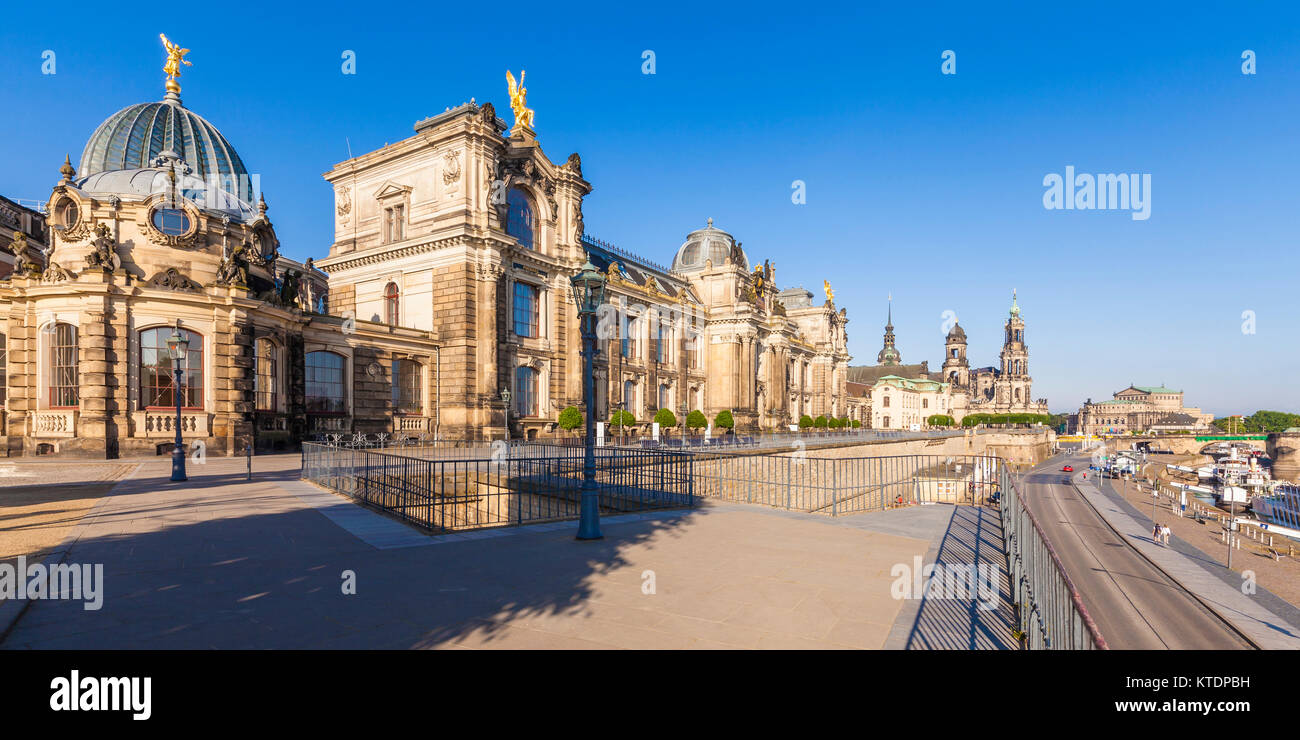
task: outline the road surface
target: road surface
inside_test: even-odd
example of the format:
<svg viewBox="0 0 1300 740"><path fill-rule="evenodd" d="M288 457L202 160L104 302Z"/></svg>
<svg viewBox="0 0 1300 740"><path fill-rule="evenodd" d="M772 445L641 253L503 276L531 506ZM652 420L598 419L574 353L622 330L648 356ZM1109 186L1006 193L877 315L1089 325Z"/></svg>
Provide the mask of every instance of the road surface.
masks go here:
<svg viewBox="0 0 1300 740"><path fill-rule="evenodd" d="M1062 465L1071 464L1077 470L1087 470L1088 457L1058 456L1024 474L1020 487L1026 504L1038 520L1106 642L1113 649L1250 649L1250 645L1228 626L1123 541L1065 479L1070 475L1061 471Z"/></svg>

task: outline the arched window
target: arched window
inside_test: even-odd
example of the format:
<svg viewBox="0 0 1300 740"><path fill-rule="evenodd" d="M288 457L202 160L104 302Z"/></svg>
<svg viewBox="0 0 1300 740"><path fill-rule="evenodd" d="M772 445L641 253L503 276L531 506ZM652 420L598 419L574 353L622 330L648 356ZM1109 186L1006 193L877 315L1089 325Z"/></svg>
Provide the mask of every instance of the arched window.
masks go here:
<svg viewBox="0 0 1300 740"><path fill-rule="evenodd" d="M507 234L517 239L520 246L529 249L535 249L535 218L531 200L524 192L517 188L512 188L509 192L507 198L508 213L507 226Z"/></svg>
<svg viewBox="0 0 1300 740"><path fill-rule="evenodd" d="M635 382L631 380L627 380L624 384L623 398L624 404L624 409L635 414L635 391L636 389Z"/></svg>
<svg viewBox="0 0 1300 740"><path fill-rule="evenodd" d="M77 378L77 328L69 324L60 323L55 325L49 337L50 345L49 406L53 408L66 408L77 407L79 400Z"/></svg>
<svg viewBox="0 0 1300 740"><path fill-rule="evenodd" d="M339 414L346 413L346 387L344 382L345 358L341 355L327 351L314 351L306 354L305 362L306 376L305 392L307 412L312 413Z"/></svg>
<svg viewBox="0 0 1300 740"><path fill-rule="evenodd" d="M890 396L883 396L883 401L882 405L886 408L889 408L891 404Z"/></svg>
<svg viewBox="0 0 1300 740"><path fill-rule="evenodd" d="M418 362L407 359L398 359L393 361L392 380L392 400L395 413L419 415L423 413L422 396L422 368Z"/></svg>
<svg viewBox="0 0 1300 740"><path fill-rule="evenodd" d="M142 408L174 408L176 404L174 366L166 341L175 329L171 327L157 327L140 331L140 402ZM203 339L201 335L186 329L179 329L180 333L188 340L186 358L182 366L181 380L183 392L181 400L183 408L198 409L203 407Z"/></svg>
<svg viewBox="0 0 1300 740"><path fill-rule="evenodd" d="M538 415L538 381L539 371L531 367L525 366L518 366L516 370L515 412L522 417L534 417Z"/></svg>
<svg viewBox="0 0 1300 740"><path fill-rule="evenodd" d="M257 340L255 347L255 407L257 411L273 412L277 410L278 401L277 392L277 347L271 339L262 338Z"/></svg>
<svg viewBox="0 0 1300 740"><path fill-rule="evenodd" d="M386 286L384 291L385 321L389 326L395 326L399 325L400 297L398 286L393 282L389 282Z"/></svg>

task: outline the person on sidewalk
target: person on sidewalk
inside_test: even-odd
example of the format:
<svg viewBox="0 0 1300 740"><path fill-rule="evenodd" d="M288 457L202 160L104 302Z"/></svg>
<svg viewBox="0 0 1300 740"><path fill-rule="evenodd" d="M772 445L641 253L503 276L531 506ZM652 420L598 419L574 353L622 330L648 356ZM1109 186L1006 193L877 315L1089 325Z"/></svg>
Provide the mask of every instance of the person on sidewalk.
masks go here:
<svg viewBox="0 0 1300 740"><path fill-rule="evenodd" d="M1158 524L1153 524L1153 542L1157 544L1162 544L1162 527Z"/></svg>
<svg viewBox="0 0 1300 740"><path fill-rule="evenodd" d="M1170 546L1171 529L1168 525L1162 525L1162 539L1165 546Z"/></svg>

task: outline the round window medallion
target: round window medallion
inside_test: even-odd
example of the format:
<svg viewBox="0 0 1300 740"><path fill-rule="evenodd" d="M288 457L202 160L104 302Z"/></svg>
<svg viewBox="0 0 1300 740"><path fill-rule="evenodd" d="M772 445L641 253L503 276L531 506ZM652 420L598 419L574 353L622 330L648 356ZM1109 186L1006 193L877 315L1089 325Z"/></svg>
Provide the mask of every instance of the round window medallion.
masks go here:
<svg viewBox="0 0 1300 740"><path fill-rule="evenodd" d="M376 362L372 362L367 367L367 373L371 378L379 377L382 372L382 367Z"/></svg>

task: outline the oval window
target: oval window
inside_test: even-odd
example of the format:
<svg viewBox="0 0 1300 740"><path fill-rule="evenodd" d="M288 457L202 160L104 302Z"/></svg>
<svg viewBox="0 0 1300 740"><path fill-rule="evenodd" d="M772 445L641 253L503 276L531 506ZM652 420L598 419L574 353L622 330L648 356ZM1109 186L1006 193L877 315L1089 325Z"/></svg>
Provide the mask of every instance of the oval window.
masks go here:
<svg viewBox="0 0 1300 740"><path fill-rule="evenodd" d="M59 205L59 223L66 228L70 229L76 225L79 215L79 211L77 205L74 201L68 200Z"/></svg>
<svg viewBox="0 0 1300 740"><path fill-rule="evenodd" d="M161 208L154 211L152 220L153 225L158 231L166 235L178 236L190 231L190 219L183 209Z"/></svg>

